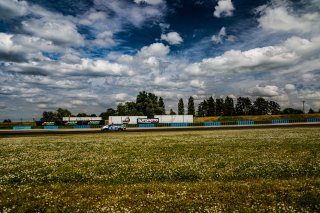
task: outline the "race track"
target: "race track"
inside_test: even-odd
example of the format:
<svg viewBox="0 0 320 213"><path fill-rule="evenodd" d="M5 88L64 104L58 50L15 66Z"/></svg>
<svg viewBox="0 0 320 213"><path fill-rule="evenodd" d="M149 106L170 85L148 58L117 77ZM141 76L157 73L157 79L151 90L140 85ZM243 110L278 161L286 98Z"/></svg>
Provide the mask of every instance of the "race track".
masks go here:
<svg viewBox="0 0 320 213"><path fill-rule="evenodd" d="M0 138L4 136L24 136L29 135L34 136L38 135L57 134L89 134L93 133L102 134L109 134L111 133L124 134L127 132L148 132L171 131L188 131L219 130L225 130L244 129L248 129L271 128L283 128L306 127L311 127L320 128L320 122L315 122L313 123L303 123L269 124L247 125L236 125L216 126L204 127L206 126L184 127L165 127L143 128L129 128L125 131L119 132L101 132L100 128L76 129L42 129L20 130L0 130Z"/></svg>

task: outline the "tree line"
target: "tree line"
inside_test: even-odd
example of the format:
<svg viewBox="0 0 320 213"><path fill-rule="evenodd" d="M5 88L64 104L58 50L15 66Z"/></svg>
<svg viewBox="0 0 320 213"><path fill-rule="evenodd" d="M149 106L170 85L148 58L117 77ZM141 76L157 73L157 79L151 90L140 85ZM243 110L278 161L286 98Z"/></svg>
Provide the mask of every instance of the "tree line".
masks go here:
<svg viewBox="0 0 320 213"><path fill-rule="evenodd" d="M195 108L194 99L191 95L188 101L187 110L187 114L196 116L200 117L215 116L225 116L248 115L265 115L270 114L274 115L279 114L301 114L305 113L300 109L286 108L281 111L281 107L277 102L273 101L268 101L262 97L258 97L257 99L252 102L250 98L246 97L238 97L236 103L234 103L234 99L228 96L225 99L221 98L214 99L212 96L200 102L196 112ZM182 97L178 102L178 114L181 115L185 114L185 109ZM311 107L308 113L316 113Z"/></svg>
<svg viewBox="0 0 320 213"><path fill-rule="evenodd" d="M228 96L225 98L218 98L214 99L212 96L203 100L198 105L196 110L194 97L190 96L185 110L184 100L181 97L178 101L178 111L176 112L172 109L168 110L170 115L176 115L174 114L182 115L186 114L200 117L213 116L225 116L248 115L286 114L303 114L304 112L298 109L288 108L281 111L280 105L274 101L269 101L261 97L259 97L253 101L247 97L238 97L235 103L233 98ZM165 115L166 113L164 101L162 97L159 97L152 93L141 91L136 97L136 101L121 103L117 105L116 109L110 108L98 115L104 120L108 120L109 116L147 116L151 117L155 115ZM44 121L51 121L62 120L63 117L96 117L95 113L90 115L83 113L78 113L77 115L73 115L69 110L60 108L55 112L49 112L47 111L43 112L41 120ZM311 108L308 113L316 113Z"/></svg>

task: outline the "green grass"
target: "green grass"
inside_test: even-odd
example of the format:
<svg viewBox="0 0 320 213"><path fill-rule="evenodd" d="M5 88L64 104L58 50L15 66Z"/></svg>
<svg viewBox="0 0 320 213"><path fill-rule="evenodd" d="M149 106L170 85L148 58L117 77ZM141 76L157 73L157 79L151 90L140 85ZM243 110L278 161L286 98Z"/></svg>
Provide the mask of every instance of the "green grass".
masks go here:
<svg viewBox="0 0 320 213"><path fill-rule="evenodd" d="M313 212L320 211L320 132L318 127L310 128L274 129L176 132L116 133L69 135L53 135L33 137L27 136L0 138L0 212L25 212L29 211L46 212L202 212L238 211L243 212L265 211L270 212Z"/></svg>

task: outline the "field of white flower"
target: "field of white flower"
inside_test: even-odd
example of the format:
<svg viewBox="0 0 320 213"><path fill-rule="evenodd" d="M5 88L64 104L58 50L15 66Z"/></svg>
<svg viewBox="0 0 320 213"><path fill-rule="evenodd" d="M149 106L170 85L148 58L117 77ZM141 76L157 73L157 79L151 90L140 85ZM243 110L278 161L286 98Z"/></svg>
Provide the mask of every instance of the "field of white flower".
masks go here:
<svg viewBox="0 0 320 213"><path fill-rule="evenodd" d="M96 134L31 136L0 137L0 212L162 212L218 212L233 211L304 212L320 212L320 127L312 128L287 128L283 129L231 130L176 132L155 132L135 133L131 132Z"/></svg>

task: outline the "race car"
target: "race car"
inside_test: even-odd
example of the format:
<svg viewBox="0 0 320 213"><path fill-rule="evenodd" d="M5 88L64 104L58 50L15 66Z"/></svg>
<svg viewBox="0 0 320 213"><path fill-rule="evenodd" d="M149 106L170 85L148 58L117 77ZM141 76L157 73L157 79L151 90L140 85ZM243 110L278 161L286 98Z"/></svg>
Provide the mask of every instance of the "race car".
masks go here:
<svg viewBox="0 0 320 213"><path fill-rule="evenodd" d="M108 124L110 125L103 126L101 129L101 131L122 131L126 130L126 127L124 125L120 125Z"/></svg>

